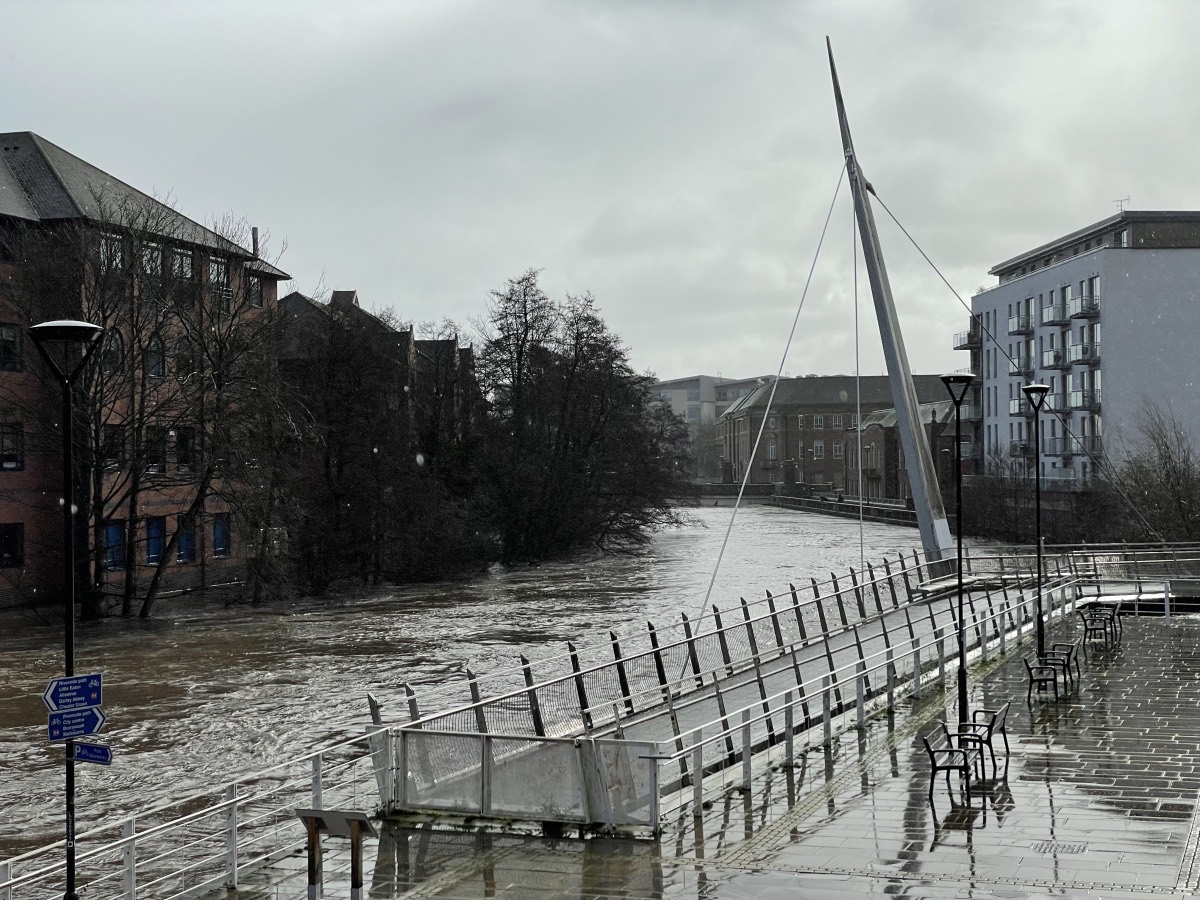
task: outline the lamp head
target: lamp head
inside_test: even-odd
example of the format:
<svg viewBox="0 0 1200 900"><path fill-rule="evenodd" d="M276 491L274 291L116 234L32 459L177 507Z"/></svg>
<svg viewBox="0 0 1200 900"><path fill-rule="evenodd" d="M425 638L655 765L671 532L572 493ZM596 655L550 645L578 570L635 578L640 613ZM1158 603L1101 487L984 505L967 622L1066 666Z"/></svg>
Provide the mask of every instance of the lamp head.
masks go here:
<svg viewBox="0 0 1200 900"><path fill-rule="evenodd" d="M99 326L86 322L74 320L56 320L37 324L28 329L33 340L40 345L55 343L63 344L78 343L86 346L96 341L105 330Z"/></svg>
<svg viewBox="0 0 1200 900"><path fill-rule="evenodd" d="M1046 396L1050 390L1049 385L1038 383L1023 386L1022 390L1028 399L1035 411L1041 411Z"/></svg>
<svg viewBox="0 0 1200 900"><path fill-rule="evenodd" d="M956 407L960 406L964 399L967 391L975 379L974 374L969 372L955 372L942 375L941 379L946 387Z"/></svg>

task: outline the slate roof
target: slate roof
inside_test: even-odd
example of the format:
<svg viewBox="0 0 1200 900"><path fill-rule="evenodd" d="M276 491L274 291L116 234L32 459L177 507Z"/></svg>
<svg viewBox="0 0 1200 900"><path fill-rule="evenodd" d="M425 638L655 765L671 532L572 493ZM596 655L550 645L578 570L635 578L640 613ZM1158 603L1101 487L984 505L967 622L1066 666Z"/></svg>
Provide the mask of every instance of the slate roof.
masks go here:
<svg viewBox="0 0 1200 900"><path fill-rule="evenodd" d="M825 405L841 406L854 402L860 388L863 410L877 410L894 405L888 376L866 376L838 375L779 379L773 403L774 409L815 407ZM734 403L723 412L723 417L731 417L751 409L765 408L771 394L771 384L767 383ZM913 375L918 402L935 402L947 394L939 375Z"/></svg>
<svg viewBox="0 0 1200 900"><path fill-rule="evenodd" d="M195 244L246 260L251 269L274 278L286 279L290 276L241 247L168 206L31 132L0 133L0 215L36 222L84 219L104 225L121 225L114 218L123 209L148 205L162 216L170 237Z"/></svg>

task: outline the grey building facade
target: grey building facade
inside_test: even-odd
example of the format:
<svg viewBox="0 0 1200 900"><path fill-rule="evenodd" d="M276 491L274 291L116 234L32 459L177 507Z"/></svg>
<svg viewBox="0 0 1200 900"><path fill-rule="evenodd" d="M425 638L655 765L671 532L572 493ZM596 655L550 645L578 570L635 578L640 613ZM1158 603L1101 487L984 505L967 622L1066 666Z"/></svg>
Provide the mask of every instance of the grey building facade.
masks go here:
<svg viewBox="0 0 1200 900"><path fill-rule="evenodd" d="M1118 460L1139 444L1141 414L1152 401L1200 438L1200 395L1195 391L1196 363L1200 362L1200 212L1126 211L1013 257L990 270L1000 283L974 296L969 330L955 336L955 348L969 350L978 380L964 412L976 427L975 453L986 471L1015 471L1030 475L1037 464L1048 486L1070 489L1086 486L1104 459ZM1020 388L1036 381L1051 386L1043 413L1041 448L1033 448L1033 412Z"/></svg>

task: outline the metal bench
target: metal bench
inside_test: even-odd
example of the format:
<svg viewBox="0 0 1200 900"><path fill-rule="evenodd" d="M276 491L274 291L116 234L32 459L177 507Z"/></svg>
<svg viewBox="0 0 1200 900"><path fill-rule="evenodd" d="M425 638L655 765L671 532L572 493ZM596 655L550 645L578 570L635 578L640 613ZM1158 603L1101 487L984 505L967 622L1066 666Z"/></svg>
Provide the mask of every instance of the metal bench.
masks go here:
<svg viewBox="0 0 1200 900"><path fill-rule="evenodd" d="M1083 646L1086 654L1088 641L1100 640L1106 648L1112 647L1112 625L1106 616L1094 614L1091 608L1078 610L1078 614L1084 628L1083 641Z"/></svg>
<svg viewBox="0 0 1200 900"><path fill-rule="evenodd" d="M1082 644L1081 638L1068 642L1055 642L1051 644L1051 652L1056 656L1065 658L1067 665L1067 673L1074 683L1076 677L1081 677L1081 671L1078 651ZM1075 675L1071 676L1071 668L1073 667Z"/></svg>
<svg viewBox="0 0 1200 900"><path fill-rule="evenodd" d="M1006 702L996 710L979 709L972 712L972 721L968 723L957 723L955 732L951 732L945 722L943 728L949 745L975 744L979 749L986 746L992 762L994 781L998 776L998 768L993 740L998 734L1003 740L1006 759L1006 772L1010 749L1006 729L1006 721L1010 706L1010 702Z"/></svg>
<svg viewBox="0 0 1200 900"><path fill-rule="evenodd" d="M1027 704L1032 704L1032 690L1036 684L1040 693L1048 686L1053 688L1056 703L1059 699L1058 682L1058 675L1061 670L1060 666L1042 663L1031 664L1027 657L1024 661L1028 673L1029 681L1027 692Z"/></svg>
<svg viewBox="0 0 1200 900"><path fill-rule="evenodd" d="M929 757L931 768L929 791L929 803L933 805L934 783L938 772L945 772L947 789L953 804L953 796L950 776L950 772L959 772L967 805L971 805L971 795L970 784L972 771L977 765L982 779L982 753L978 747L966 746L935 748L931 745L928 737L922 736L922 741Z"/></svg>

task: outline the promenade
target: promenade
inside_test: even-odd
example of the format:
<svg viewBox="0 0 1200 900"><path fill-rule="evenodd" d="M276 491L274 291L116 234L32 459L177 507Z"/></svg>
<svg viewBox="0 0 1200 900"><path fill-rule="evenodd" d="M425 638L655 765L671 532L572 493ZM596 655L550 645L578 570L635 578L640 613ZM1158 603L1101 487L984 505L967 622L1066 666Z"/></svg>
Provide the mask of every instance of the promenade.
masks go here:
<svg viewBox="0 0 1200 900"><path fill-rule="evenodd" d="M1022 654L1031 652L1029 641L971 669L971 707L994 707L1009 699L1011 756L1005 778L975 793L973 807L952 806L943 777L935 788L935 807L928 805L928 761L920 740L954 709L953 691L926 690L923 698L835 737L832 747L812 746L791 768L757 763L752 790L719 796L698 819L687 809L667 825L661 843L612 839L576 840L387 827L366 847L366 897L490 898L830 898L878 896L1002 898L1200 896L1198 797L1200 790L1200 617L1126 617L1123 642L1113 649L1092 651L1075 691L1060 702L1036 699L1028 707ZM297 898L305 896L304 858L293 855L242 885L238 897ZM349 897L349 863L341 841L328 840L324 897ZM1071 634L1070 620L1051 634ZM952 777L955 799L961 801L956 775Z"/></svg>

